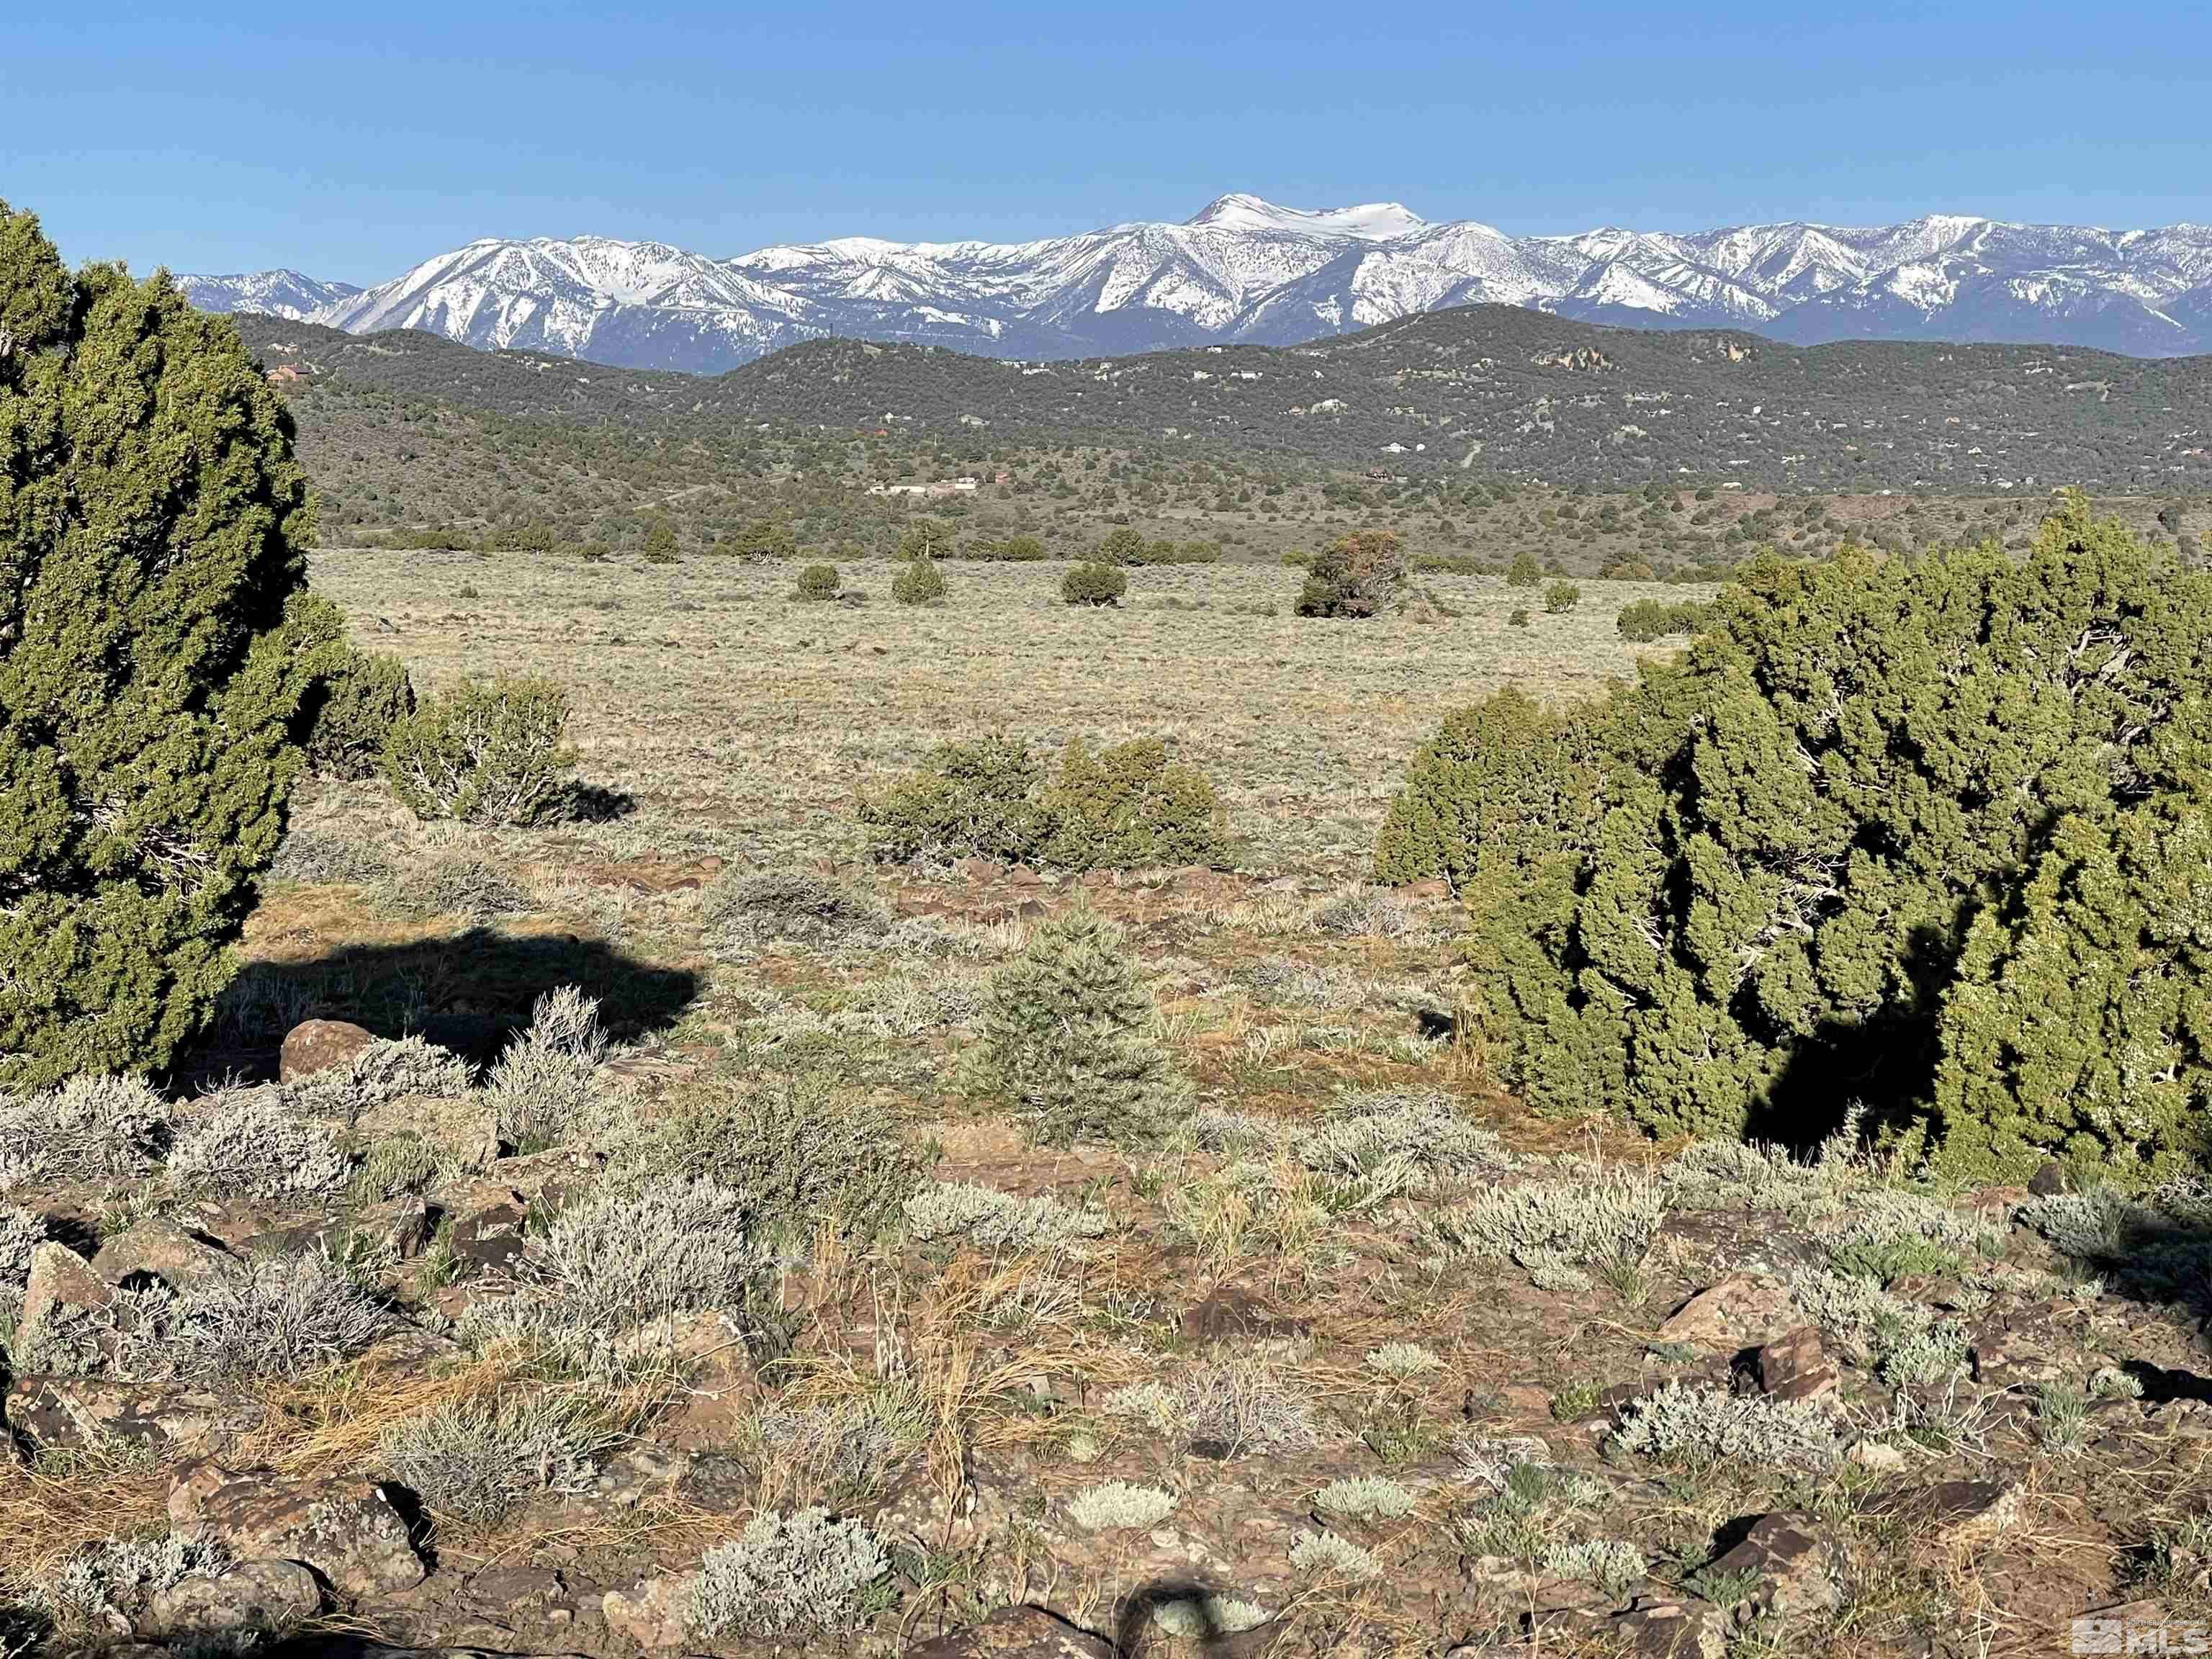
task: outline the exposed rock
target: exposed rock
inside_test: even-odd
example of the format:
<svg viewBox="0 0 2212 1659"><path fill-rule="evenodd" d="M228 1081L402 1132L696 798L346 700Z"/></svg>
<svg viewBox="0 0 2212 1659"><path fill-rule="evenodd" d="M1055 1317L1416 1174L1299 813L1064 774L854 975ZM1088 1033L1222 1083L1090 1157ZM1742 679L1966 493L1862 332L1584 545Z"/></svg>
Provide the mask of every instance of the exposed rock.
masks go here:
<svg viewBox="0 0 2212 1659"><path fill-rule="evenodd" d="M136 1444L150 1443L166 1451L216 1452L252 1425L258 1408L208 1392L111 1378L33 1374L12 1378L5 1397L4 1419L8 1429L38 1448L74 1448L118 1441Z"/></svg>
<svg viewBox="0 0 2212 1659"><path fill-rule="evenodd" d="M2067 1167L2057 1159L2046 1159L2035 1171L2027 1183L2027 1190L2033 1196L2044 1197L2063 1194L2069 1188Z"/></svg>
<svg viewBox="0 0 2212 1659"><path fill-rule="evenodd" d="M1000 1607L980 1625L935 1638L908 1649L908 1659L1115 1659L1113 1644L1082 1631L1043 1609L1026 1607Z"/></svg>
<svg viewBox="0 0 2212 1659"><path fill-rule="evenodd" d="M1840 1599L1827 1547L1814 1534L1811 1517L1795 1512L1779 1512L1759 1516L1741 1540L1712 1563L1709 1571L1715 1577L1752 1575L1758 1584L1750 1599L1759 1610L1786 1620L1834 1607Z"/></svg>
<svg viewBox="0 0 2212 1659"><path fill-rule="evenodd" d="M284 1037L280 1052L279 1075L281 1082L290 1083L328 1068L350 1064L355 1056L378 1041L374 1034L359 1025L348 1022L319 1018L307 1020L293 1027Z"/></svg>
<svg viewBox="0 0 2212 1659"><path fill-rule="evenodd" d="M407 1194L363 1207L351 1217L350 1231L403 1260L415 1259L425 1249L434 1231L430 1211L424 1200L418 1194Z"/></svg>
<svg viewBox="0 0 2212 1659"><path fill-rule="evenodd" d="M683 1648L689 1639L689 1617L696 1573L651 1578L627 1591L608 1591L602 1598L602 1614L611 1633L635 1646L652 1651Z"/></svg>
<svg viewBox="0 0 2212 1659"><path fill-rule="evenodd" d="M1931 1528L1936 1541L1947 1548L1978 1549L1988 1545L2018 1520L2024 1502L2021 1487L2012 1483L1958 1480L1943 1482L1923 1489L1912 1500L1916 1511Z"/></svg>
<svg viewBox="0 0 2212 1659"><path fill-rule="evenodd" d="M2031 1389L2061 1379L2069 1369L2060 1360L2044 1321L2032 1313L1984 1326L1973 1338L1971 1347L1975 1380L1985 1387L1996 1389Z"/></svg>
<svg viewBox="0 0 2212 1659"><path fill-rule="evenodd" d="M72 1313L93 1312L106 1306L112 1288L82 1258L62 1244L44 1242L33 1247L20 1314L10 1346L15 1367L27 1370L43 1369L43 1357L57 1334L57 1327Z"/></svg>
<svg viewBox="0 0 2212 1659"><path fill-rule="evenodd" d="M1812 1401L1833 1394L1841 1381L1838 1368L1826 1355L1817 1326L1802 1325L1760 1346L1753 1360L1760 1388L1768 1395L1784 1401Z"/></svg>
<svg viewBox="0 0 2212 1659"><path fill-rule="evenodd" d="M1905 1468L1907 1460L1903 1451L1887 1443L1871 1439L1861 1439L1852 1443L1846 1452L1846 1458L1855 1465L1876 1473L1893 1473Z"/></svg>
<svg viewBox="0 0 2212 1659"><path fill-rule="evenodd" d="M312 1571L295 1560L270 1559L247 1560L218 1577L188 1577L154 1595L139 1627L142 1634L170 1638L256 1631L276 1632L289 1628L313 1616L321 1608L321 1592Z"/></svg>
<svg viewBox="0 0 2212 1659"><path fill-rule="evenodd" d="M1767 1274L1733 1273L1691 1297L1661 1325L1656 1335L1660 1341L1685 1343L1703 1348L1738 1348L1770 1340L1794 1322L1789 1291L1780 1280Z"/></svg>
<svg viewBox="0 0 2212 1659"><path fill-rule="evenodd" d="M139 1275L151 1276L173 1290L186 1290L217 1278L235 1263L228 1252L195 1236L167 1219L156 1218L142 1222L103 1243L89 1265L107 1285L118 1287Z"/></svg>
<svg viewBox="0 0 2212 1659"><path fill-rule="evenodd" d="M524 1247L523 1226L529 1200L509 1183L489 1180L473 1182L450 1202L446 1212L452 1224L448 1243L455 1257L479 1270L503 1268L520 1256Z"/></svg>
<svg viewBox="0 0 2212 1659"><path fill-rule="evenodd" d="M1628 1644L1630 1652L1652 1659L1725 1659L1731 1638L1731 1622L1723 1610L1707 1603L1689 1600L1640 1598L1612 1624Z"/></svg>
<svg viewBox="0 0 2212 1659"><path fill-rule="evenodd" d="M406 1589L422 1581L426 1571L410 1543L406 1522L380 1487L366 1480L341 1477L319 1481L289 1482L268 1471L235 1473L211 1462L201 1462L182 1469L168 1496L168 1513L173 1526L210 1530L241 1555L287 1557L307 1564L342 1595L359 1598Z"/></svg>

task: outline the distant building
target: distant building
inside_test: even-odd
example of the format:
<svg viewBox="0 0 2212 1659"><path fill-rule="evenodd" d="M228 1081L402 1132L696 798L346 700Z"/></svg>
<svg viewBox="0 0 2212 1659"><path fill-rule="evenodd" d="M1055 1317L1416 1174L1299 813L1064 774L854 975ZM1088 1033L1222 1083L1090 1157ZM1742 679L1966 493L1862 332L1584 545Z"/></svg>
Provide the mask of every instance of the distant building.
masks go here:
<svg viewBox="0 0 2212 1659"><path fill-rule="evenodd" d="M867 493L872 495L939 497L975 491L979 486L979 480L972 476L915 484L874 484L867 487Z"/></svg>

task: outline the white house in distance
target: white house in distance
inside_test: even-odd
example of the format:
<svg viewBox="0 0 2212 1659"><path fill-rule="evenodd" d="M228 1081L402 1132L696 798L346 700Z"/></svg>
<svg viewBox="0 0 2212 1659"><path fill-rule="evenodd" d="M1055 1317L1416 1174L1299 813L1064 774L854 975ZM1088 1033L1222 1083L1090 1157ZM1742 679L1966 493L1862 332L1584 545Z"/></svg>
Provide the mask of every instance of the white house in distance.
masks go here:
<svg viewBox="0 0 2212 1659"><path fill-rule="evenodd" d="M946 496L959 493L972 492L979 487L979 480L973 477L963 477L953 480L943 480L915 484L873 484L867 487L868 495L882 496Z"/></svg>

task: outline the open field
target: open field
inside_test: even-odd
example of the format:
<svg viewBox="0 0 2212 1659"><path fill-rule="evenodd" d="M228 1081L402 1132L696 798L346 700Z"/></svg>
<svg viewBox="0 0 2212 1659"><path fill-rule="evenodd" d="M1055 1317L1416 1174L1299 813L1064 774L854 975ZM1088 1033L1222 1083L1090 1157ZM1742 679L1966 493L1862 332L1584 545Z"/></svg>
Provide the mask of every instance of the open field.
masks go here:
<svg viewBox="0 0 2212 1659"><path fill-rule="evenodd" d="M1547 615L1538 590L1510 589L1498 578L1428 574L1416 580L1446 613L1417 626L1316 623L1292 614L1302 571L1231 564L1138 569L1120 610L1066 606L1058 590L1066 565L943 564L952 592L945 605L911 609L888 601L894 563L878 560L842 566L846 588L867 596L859 608L795 599L795 564L702 558L664 566L493 554L325 550L313 556L313 583L346 607L363 646L401 655L426 690L471 672L548 674L571 691L584 775L637 798L636 815L589 834L611 849L747 857L850 855L851 802L859 783L911 764L936 743L1000 728L1044 745L1160 735L1217 782L1252 868L1358 873L1409 758L1446 712L1510 682L1542 698L1587 695L1633 672L1638 650L1618 636L1619 609L1638 599L1698 599L1712 590L1678 585L1587 581L1573 613Z"/></svg>
<svg viewBox="0 0 2212 1659"><path fill-rule="evenodd" d="M1376 827L1411 755L1448 710L1509 681L1564 699L1634 671L1620 606L1701 590L1590 581L1570 615L1492 578L1424 576L1419 612L1362 623L1296 619L1297 570L1248 564L1137 571L1118 612L1062 605L1059 565L946 565L949 605L895 606L886 562L845 568L864 605L796 600L793 564L325 550L313 570L368 647L402 656L425 692L496 672L550 675L570 692L581 778L631 802L608 821L500 830L415 822L379 780L311 781L245 937L243 969L174 1097L124 1097L127 1144L0 1102L0 1227L39 1228L99 1283L56 1307L51 1274L29 1286L6 1417L27 1455L0 1469L0 1641L173 1629L234 1558L279 1629L417 1646L586 1654L1235 1656L2029 1656L2062 1650L2069 1619L2123 1601L2182 1629L2203 1616L2212 1479L2197 1318L2204 1217L1954 1186L1838 1146L1812 1163L1723 1143L1656 1145L1590 1115L1537 1117L1498 1089L1460 1022L1464 919L1448 893L1363 886ZM1238 844L1224 868L1064 873L870 866L851 808L862 784L994 726L1042 743L1160 734L1219 785ZM1157 1134L1066 1146L977 1079L1023 965L1081 909L1113 921L1164 1079ZM358 1022L333 1066L276 1077L280 1042L310 1018ZM548 996L568 986L596 1002L604 1032Z"/></svg>

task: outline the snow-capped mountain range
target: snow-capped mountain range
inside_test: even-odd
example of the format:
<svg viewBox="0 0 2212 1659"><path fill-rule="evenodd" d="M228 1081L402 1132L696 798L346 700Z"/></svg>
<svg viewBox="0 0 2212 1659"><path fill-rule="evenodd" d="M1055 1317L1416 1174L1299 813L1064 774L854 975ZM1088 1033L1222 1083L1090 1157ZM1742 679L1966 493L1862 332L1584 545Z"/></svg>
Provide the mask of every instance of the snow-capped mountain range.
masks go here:
<svg viewBox="0 0 2212 1659"><path fill-rule="evenodd" d="M1856 338L2069 343L2148 356L2212 352L2212 225L2121 232L1942 215L1872 228L1791 222L1672 235L1604 228L1574 236L1514 237L1474 221L1431 224L1394 202L1307 212L1232 193L1182 223L1139 222L1025 243L899 243L859 236L717 258L665 245L594 237L476 240L365 291L283 271L179 278L192 302L211 311L258 311L349 331L421 328L481 349L522 348L616 365L719 373L789 344L817 337L921 342L1000 357L1064 359L1232 341L1289 345L1449 306L1499 301L1586 320L1645 327L1730 326L1798 343Z"/></svg>

